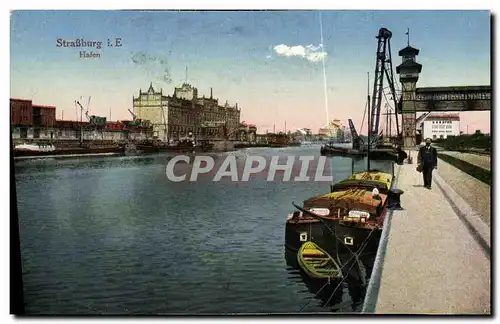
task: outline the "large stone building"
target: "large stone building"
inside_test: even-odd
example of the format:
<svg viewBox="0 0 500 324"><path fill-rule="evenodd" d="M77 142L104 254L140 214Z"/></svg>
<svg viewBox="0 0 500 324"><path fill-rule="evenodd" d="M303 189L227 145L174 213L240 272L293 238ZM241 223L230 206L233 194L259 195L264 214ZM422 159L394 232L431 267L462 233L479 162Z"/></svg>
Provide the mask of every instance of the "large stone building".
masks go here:
<svg viewBox="0 0 500 324"><path fill-rule="evenodd" d="M162 94L162 90L159 92L155 92L151 83L147 92L142 92L142 88L139 92L139 96L137 98L133 97L133 108L136 118L150 121L153 128L153 136L159 139L165 140L167 138L168 112L168 97Z"/></svg>
<svg viewBox="0 0 500 324"><path fill-rule="evenodd" d="M227 103L220 105L218 99L213 98L212 90L209 98L198 96L198 90L189 84L184 83L181 87L176 87L172 96L164 95L162 91L156 92L151 84L147 92L139 91L139 96L133 98L134 113L137 118L150 121L153 127L154 136L158 139L165 141L175 141L187 138L198 140L219 140L226 139L233 140L237 139L240 126L240 110L237 105L231 106Z"/></svg>
<svg viewBox="0 0 500 324"><path fill-rule="evenodd" d="M346 129L342 124L340 120L332 120L326 125L318 130L318 135L321 136L329 137L331 139L335 141L344 141L344 134L346 130Z"/></svg>

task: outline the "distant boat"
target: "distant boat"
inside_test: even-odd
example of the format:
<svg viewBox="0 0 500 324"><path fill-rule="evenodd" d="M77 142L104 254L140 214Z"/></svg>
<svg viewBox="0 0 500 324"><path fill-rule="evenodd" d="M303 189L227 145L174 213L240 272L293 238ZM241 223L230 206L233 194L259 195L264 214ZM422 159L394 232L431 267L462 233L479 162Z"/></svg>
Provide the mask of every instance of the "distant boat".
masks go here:
<svg viewBox="0 0 500 324"><path fill-rule="evenodd" d="M342 278L342 272L338 264L326 251L322 249L316 244L310 241L306 241L301 247L298 252L297 257L298 263L301 269L312 279L337 279Z"/></svg>
<svg viewBox="0 0 500 324"><path fill-rule="evenodd" d="M56 150L55 146L51 144L29 144L23 143L25 144L16 145L13 149L17 151L32 152L51 152Z"/></svg>

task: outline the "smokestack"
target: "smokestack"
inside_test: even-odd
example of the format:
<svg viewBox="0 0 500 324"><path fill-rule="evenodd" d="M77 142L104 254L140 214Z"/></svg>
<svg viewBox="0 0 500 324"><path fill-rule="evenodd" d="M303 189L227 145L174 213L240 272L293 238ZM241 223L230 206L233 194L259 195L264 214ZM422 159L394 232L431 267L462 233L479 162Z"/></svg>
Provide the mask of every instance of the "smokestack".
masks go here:
<svg viewBox="0 0 500 324"><path fill-rule="evenodd" d="M213 90L211 86L210 91L210 99L213 99Z"/></svg>

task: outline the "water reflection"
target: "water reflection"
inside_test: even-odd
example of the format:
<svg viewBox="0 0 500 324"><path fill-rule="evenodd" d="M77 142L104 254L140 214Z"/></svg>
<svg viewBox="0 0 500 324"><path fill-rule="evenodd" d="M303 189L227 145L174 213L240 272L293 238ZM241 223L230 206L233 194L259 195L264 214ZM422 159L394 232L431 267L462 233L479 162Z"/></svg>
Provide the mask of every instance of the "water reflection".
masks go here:
<svg viewBox="0 0 500 324"><path fill-rule="evenodd" d="M336 312L357 312L361 311L366 291L367 283L371 274L375 255L364 255L359 257L359 262L350 255L338 255L337 259L343 271L344 279L333 281L329 283L322 280L313 280L300 269L297 259L297 253L286 249L285 252L285 257L287 268L289 274L288 279L295 282L299 281L303 283L313 298L320 301L320 306L325 308L325 310ZM307 311L307 303L303 303L306 305L301 305L302 311Z"/></svg>
<svg viewBox="0 0 500 324"><path fill-rule="evenodd" d="M207 181L173 183L165 175L166 163L174 154L156 154L144 156L114 157L16 162L16 177L27 312L33 314L76 314L93 313L135 314L254 313L295 313L308 303L301 312L352 312L361 299L362 293L356 293L356 280L347 279L333 296L327 307L321 307L331 295L332 287L325 288L320 297L312 298L319 288L304 279L297 270L287 266L283 254L285 215L293 210L292 201L302 201L314 195L329 192L329 183L268 181L261 177L251 177L249 182L213 182L210 176ZM214 160L236 153L238 161L248 155L274 156L302 155L319 157L319 147L282 149L251 149L230 153L214 154ZM334 176L338 179L350 175L350 159L335 159Z"/></svg>

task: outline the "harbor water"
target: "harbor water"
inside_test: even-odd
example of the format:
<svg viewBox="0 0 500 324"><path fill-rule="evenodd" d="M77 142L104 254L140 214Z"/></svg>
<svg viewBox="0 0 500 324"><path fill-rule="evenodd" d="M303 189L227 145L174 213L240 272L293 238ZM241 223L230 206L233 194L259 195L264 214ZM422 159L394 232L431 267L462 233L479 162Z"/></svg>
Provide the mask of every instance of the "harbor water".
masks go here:
<svg viewBox="0 0 500 324"><path fill-rule="evenodd" d="M286 215L293 211L292 201L299 203L308 198L329 191L329 182L306 181L302 182L268 181L262 176L251 177L248 182L222 180L215 183L208 175L195 181L173 182L166 177L166 165L171 156L161 155L34 160L16 162L16 183L26 310L28 314L195 314L349 312L358 311L362 300L353 300L352 285L343 284L334 305L325 307L298 271L292 268L285 258L284 236ZM319 146L279 148L255 148L213 155L215 161L233 153L240 162L248 155L259 155L268 158L275 155L288 156L312 155L319 159ZM328 158L324 174L331 173L336 181L351 175L352 159L340 157ZM358 159L355 163L360 171L366 161Z"/></svg>

